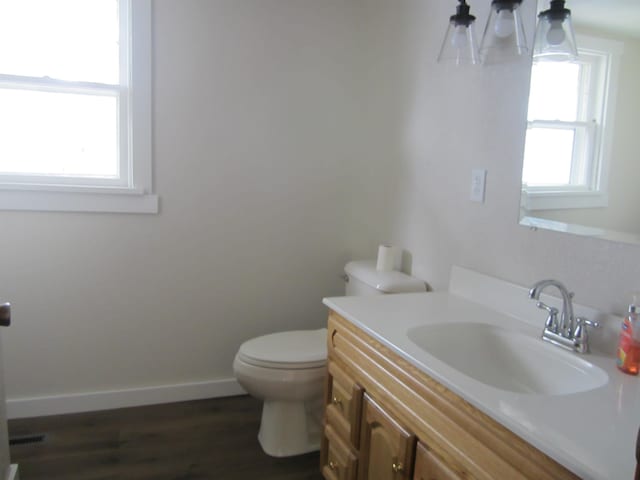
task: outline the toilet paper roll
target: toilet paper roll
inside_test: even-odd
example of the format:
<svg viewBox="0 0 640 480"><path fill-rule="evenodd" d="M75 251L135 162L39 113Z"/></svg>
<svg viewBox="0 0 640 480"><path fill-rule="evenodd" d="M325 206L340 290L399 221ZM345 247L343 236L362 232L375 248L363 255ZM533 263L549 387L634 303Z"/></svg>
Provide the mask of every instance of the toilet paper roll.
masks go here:
<svg viewBox="0 0 640 480"><path fill-rule="evenodd" d="M376 267L376 271L391 271L395 269L397 264L398 249L392 245L380 245L378 249L378 253Z"/></svg>

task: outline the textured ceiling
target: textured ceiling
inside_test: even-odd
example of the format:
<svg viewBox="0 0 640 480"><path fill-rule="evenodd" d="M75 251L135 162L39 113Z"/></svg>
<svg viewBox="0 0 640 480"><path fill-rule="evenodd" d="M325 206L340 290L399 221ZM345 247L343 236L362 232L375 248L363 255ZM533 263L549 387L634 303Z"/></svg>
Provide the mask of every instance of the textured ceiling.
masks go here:
<svg viewBox="0 0 640 480"><path fill-rule="evenodd" d="M640 38L640 0L567 0L566 6L572 10L573 23L577 26L595 28L599 30L613 31L621 34Z"/></svg>

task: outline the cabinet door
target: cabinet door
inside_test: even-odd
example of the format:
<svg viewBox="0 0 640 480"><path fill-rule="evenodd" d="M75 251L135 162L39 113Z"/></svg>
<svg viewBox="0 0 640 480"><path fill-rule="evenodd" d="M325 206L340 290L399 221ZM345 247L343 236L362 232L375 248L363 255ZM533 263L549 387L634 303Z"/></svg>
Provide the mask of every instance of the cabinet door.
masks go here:
<svg viewBox="0 0 640 480"><path fill-rule="evenodd" d="M415 468L413 480L461 480L461 478L438 457L425 446L421 443L418 443L416 450Z"/></svg>
<svg viewBox="0 0 640 480"><path fill-rule="evenodd" d="M330 360L328 365L329 381L327 390L326 407L326 414L327 422L332 425L337 432L346 440L350 441L354 448L359 448L360 429L359 431L362 405L362 400L363 390L349 375L334 362Z"/></svg>
<svg viewBox="0 0 640 480"><path fill-rule="evenodd" d="M321 469L323 476L326 480L355 480L357 471L357 458L348 445L340 439L340 437L333 429L330 425L326 425L322 448L321 463Z"/></svg>
<svg viewBox="0 0 640 480"><path fill-rule="evenodd" d="M415 441L415 436L410 433L366 394L364 394L363 410L359 473L358 480L410 480L413 468L413 464Z"/></svg>

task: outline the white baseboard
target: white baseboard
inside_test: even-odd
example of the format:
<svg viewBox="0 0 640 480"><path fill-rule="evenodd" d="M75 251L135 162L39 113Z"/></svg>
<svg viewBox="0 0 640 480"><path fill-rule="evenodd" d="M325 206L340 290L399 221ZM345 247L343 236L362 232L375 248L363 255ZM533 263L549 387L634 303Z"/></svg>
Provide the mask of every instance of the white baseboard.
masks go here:
<svg viewBox="0 0 640 480"><path fill-rule="evenodd" d="M239 395L247 393L234 378L148 387L80 393L61 395L26 398L8 398L6 402L7 406L7 417L11 419L93 411L156 404Z"/></svg>

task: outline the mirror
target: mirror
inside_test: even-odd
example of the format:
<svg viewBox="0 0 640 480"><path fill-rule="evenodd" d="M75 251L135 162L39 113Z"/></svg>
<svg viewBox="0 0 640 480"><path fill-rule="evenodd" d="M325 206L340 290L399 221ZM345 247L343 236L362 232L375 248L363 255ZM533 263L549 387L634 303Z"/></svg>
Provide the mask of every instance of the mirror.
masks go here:
<svg viewBox="0 0 640 480"><path fill-rule="evenodd" d="M640 244L640 154L635 141L640 135L636 128L640 108L640 0L568 0L566 6L571 9L579 54L577 62L533 62L520 211L520 224L536 229L540 228L630 243ZM538 1L538 11L549 9L549 0Z"/></svg>

